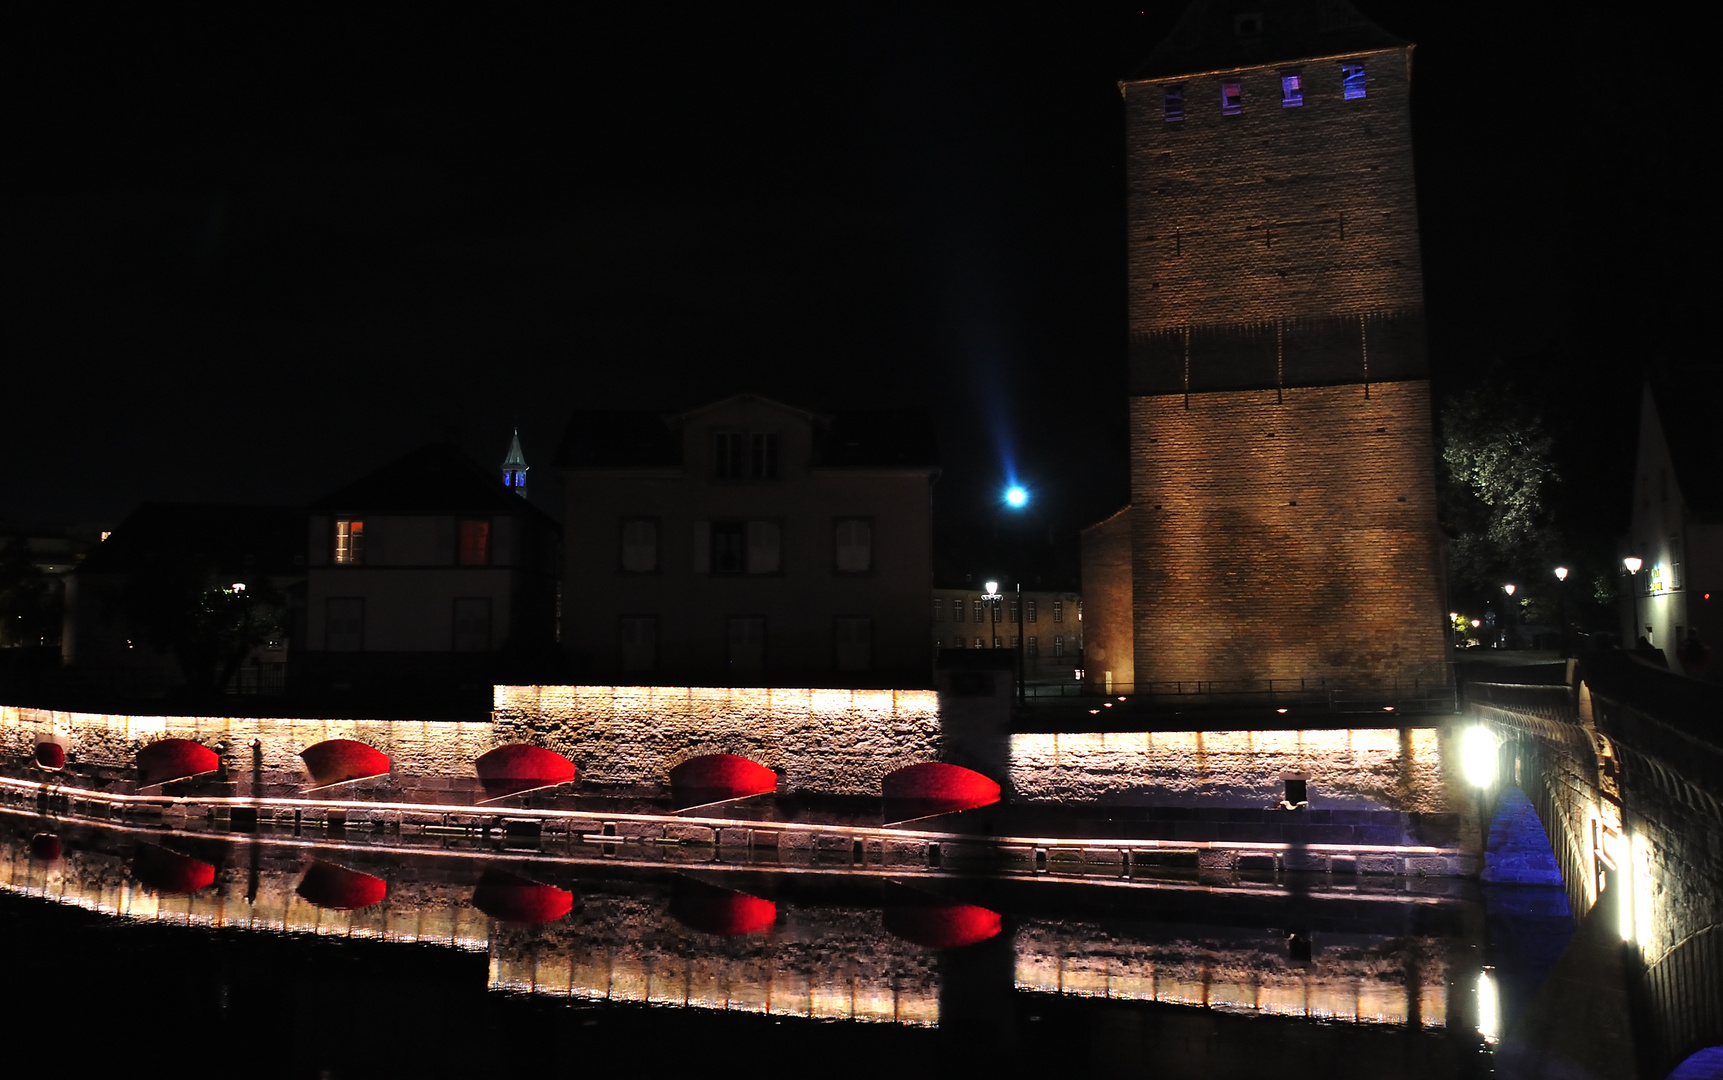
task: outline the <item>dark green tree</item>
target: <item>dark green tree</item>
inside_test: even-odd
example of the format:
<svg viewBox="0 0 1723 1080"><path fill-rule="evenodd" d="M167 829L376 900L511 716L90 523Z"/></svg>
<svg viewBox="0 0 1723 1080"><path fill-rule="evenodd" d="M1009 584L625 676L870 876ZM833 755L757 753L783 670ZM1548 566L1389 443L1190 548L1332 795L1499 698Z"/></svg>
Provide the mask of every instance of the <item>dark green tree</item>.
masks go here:
<svg viewBox="0 0 1723 1080"><path fill-rule="evenodd" d="M1542 586L1562 547L1548 504L1551 487L1560 480L1554 464L1554 440L1536 411L1504 387L1483 387L1466 392L1443 406L1441 417L1442 439L1439 489L1442 517L1451 535L1449 573L1457 601L1496 600L1504 583L1537 584L1522 597L1536 604L1546 590Z"/></svg>
<svg viewBox="0 0 1723 1080"><path fill-rule="evenodd" d="M263 577L248 582L208 564L189 561L152 568L154 572L134 574L119 596L121 610L131 630L142 642L175 656L193 695L212 695L222 692L253 649L287 633L287 606L283 597Z"/></svg>

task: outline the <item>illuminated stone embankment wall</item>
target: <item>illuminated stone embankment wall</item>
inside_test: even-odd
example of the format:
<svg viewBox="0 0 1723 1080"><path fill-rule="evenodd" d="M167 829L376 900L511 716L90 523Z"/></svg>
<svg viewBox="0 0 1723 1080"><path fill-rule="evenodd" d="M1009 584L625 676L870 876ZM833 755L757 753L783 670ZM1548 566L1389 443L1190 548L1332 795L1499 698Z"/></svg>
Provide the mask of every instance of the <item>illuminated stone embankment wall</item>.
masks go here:
<svg viewBox="0 0 1723 1080"><path fill-rule="evenodd" d="M134 775L136 753L149 743L168 738L193 739L218 753L238 796L252 795L254 778L272 794L285 794L309 781L299 751L329 738L363 741L390 756L395 777L471 777L473 760L496 745L492 723L235 717L145 716L60 711L0 705L0 753L8 764L29 759L40 736L51 733L63 738L69 765L65 779L73 783L90 774L112 778ZM389 781L367 782L370 788L392 796ZM43 779L47 774L35 772L32 778Z"/></svg>
<svg viewBox="0 0 1723 1080"><path fill-rule="evenodd" d="M1458 766L1458 732L1440 727L1284 731L1156 732L1015 735L1011 738L1010 779L1016 798L1032 801L1093 802L1162 806L1269 806L1283 798L1285 774L1307 775L1309 800L1313 808L1365 808L1425 812L1461 811L1466 808Z"/></svg>
<svg viewBox="0 0 1723 1080"><path fill-rule="evenodd" d="M959 741L942 729L940 697L932 691L498 686L493 723L149 716L62 712L0 705L0 757L9 773L74 783L105 779L125 791L140 748L161 738L190 738L218 751L234 796L295 794L309 779L298 752L328 738L356 739L376 747L392 758L393 775L342 787L342 797L459 803L472 797L475 759L500 744L529 743L547 747L577 763L583 787L622 794L658 794L676 764L703 753L739 753L779 772L783 789L877 797L884 775L906 764L954 758L953 749L991 739L995 750L955 755L995 777L1014 801L1198 807L1268 807L1282 798L1285 775L1306 775L1312 808L1446 812L1466 810L1454 734L1446 728L980 735L971 730ZM70 767L62 774L45 774L28 765L36 741L49 732L64 740Z"/></svg>
<svg viewBox="0 0 1723 1080"><path fill-rule="evenodd" d="M878 796L884 775L904 765L942 759L939 698L934 691L566 686L497 686L494 711L498 743L527 742L542 745L578 763L582 781L620 788L656 788L676 764L702 754L725 753L745 756L777 771L784 789Z"/></svg>

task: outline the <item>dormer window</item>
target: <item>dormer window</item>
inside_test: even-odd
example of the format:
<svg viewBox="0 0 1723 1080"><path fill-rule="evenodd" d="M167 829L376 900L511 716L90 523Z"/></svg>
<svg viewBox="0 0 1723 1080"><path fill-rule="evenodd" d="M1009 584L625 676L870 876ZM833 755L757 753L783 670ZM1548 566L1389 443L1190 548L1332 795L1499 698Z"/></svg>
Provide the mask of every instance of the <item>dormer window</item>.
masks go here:
<svg viewBox="0 0 1723 1080"><path fill-rule="evenodd" d="M753 432L721 431L714 434L714 478L729 480L775 480L779 474L779 437L777 432Z"/></svg>
<svg viewBox="0 0 1723 1080"><path fill-rule="evenodd" d="M1234 80L1228 80L1221 83L1221 99L1223 115L1238 115L1242 113L1242 91L1241 82Z"/></svg>
<svg viewBox="0 0 1723 1080"><path fill-rule="evenodd" d="M1303 104L1302 81L1301 72L1283 73L1281 79L1283 96L1282 101L1283 108L1299 107Z"/></svg>

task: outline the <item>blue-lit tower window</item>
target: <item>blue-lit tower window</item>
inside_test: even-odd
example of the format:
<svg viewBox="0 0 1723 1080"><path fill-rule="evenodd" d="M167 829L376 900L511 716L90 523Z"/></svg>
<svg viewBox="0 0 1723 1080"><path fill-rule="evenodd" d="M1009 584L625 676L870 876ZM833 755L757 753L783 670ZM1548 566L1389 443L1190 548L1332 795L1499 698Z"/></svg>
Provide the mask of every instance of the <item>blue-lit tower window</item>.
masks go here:
<svg viewBox="0 0 1723 1080"><path fill-rule="evenodd" d="M1283 108L1298 107L1303 104L1302 83L1302 73L1283 74L1281 78L1283 95L1282 102Z"/></svg>
<svg viewBox="0 0 1723 1080"><path fill-rule="evenodd" d="M1343 64L1342 69L1344 92L1344 100L1362 99L1366 97L1366 70L1364 64Z"/></svg>
<svg viewBox="0 0 1723 1080"><path fill-rule="evenodd" d="M1241 83L1237 81L1226 81L1221 84L1221 99L1223 115L1238 115L1242 113L1242 92Z"/></svg>

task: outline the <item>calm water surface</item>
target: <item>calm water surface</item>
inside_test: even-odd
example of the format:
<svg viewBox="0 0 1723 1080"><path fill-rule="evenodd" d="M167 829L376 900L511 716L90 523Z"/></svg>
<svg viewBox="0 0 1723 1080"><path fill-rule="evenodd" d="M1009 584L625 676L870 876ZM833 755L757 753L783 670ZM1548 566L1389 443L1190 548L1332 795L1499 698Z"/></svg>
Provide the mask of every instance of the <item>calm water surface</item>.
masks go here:
<svg viewBox="0 0 1723 1080"><path fill-rule="evenodd" d="M1497 926L1524 947L1548 903L1528 893L1482 895L1466 883L1326 878L1169 879L1150 883L1041 878L996 879L749 864L656 863L595 846L569 852L459 838L439 852L391 850L368 837L193 834L112 828L0 813L0 931L16 986L28 987L37 1019L75 1043L86 1028L116 1050L143 1072L219 1071L260 1076L467 1076L595 1064L724 1072L823 1068L917 1076L983 1067L1020 1073L1264 1076L1296 1061L1323 1063L1315 1076L1488 1076L1477 1028L1475 984L1480 964L1496 963L1510 1013L1535 988L1549 943L1519 955L1488 938Z"/></svg>

